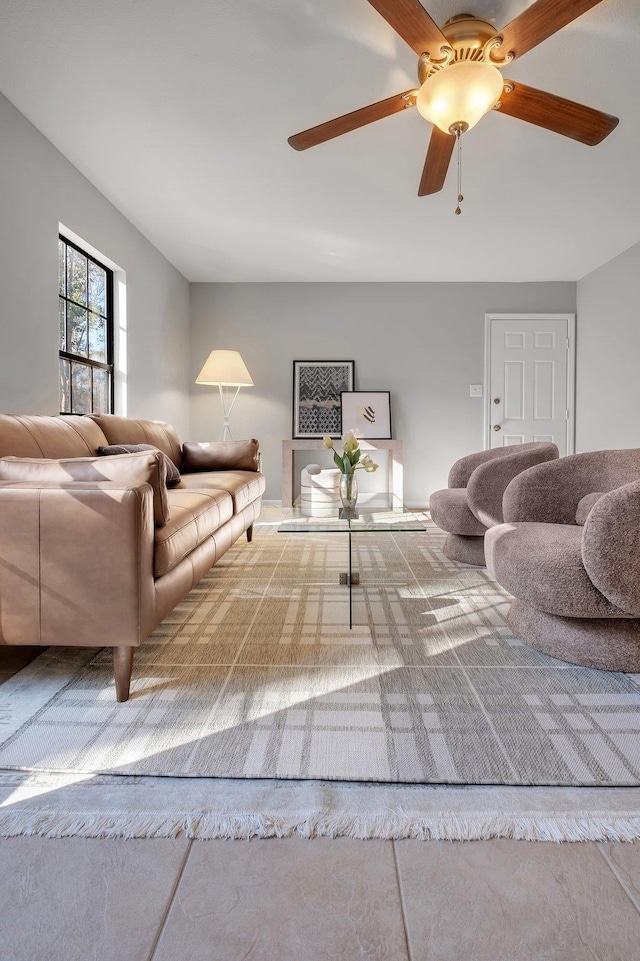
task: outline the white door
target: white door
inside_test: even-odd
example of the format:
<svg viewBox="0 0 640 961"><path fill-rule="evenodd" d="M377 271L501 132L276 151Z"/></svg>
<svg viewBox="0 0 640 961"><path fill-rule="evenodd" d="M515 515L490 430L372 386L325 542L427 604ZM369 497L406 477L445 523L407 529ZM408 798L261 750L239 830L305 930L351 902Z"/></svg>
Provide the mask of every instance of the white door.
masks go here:
<svg viewBox="0 0 640 961"><path fill-rule="evenodd" d="M536 441L550 441L557 445L562 456L573 452L573 337L574 315L487 315L487 429L486 446L492 448Z"/></svg>

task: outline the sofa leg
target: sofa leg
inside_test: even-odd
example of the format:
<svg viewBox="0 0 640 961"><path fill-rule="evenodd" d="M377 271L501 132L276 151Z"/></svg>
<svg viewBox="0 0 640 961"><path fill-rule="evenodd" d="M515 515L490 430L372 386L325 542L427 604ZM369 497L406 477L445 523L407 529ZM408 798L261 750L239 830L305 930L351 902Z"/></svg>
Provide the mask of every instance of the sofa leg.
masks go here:
<svg viewBox="0 0 640 961"><path fill-rule="evenodd" d="M252 541L253 531L253 523L247 528L246 532L247 542L251 542Z"/></svg>
<svg viewBox="0 0 640 961"><path fill-rule="evenodd" d="M127 701L129 697L130 683L133 664L134 648L130 646L118 646L113 648L113 663L117 702L121 703Z"/></svg>

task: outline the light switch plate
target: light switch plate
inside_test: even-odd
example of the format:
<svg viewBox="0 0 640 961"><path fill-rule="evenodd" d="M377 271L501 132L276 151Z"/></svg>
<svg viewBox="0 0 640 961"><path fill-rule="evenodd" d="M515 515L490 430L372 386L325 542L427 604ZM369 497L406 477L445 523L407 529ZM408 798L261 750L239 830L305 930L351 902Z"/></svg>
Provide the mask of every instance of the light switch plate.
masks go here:
<svg viewBox="0 0 640 961"><path fill-rule="evenodd" d="M472 384L469 388L469 393L470 397L483 397L483 386L480 384Z"/></svg>

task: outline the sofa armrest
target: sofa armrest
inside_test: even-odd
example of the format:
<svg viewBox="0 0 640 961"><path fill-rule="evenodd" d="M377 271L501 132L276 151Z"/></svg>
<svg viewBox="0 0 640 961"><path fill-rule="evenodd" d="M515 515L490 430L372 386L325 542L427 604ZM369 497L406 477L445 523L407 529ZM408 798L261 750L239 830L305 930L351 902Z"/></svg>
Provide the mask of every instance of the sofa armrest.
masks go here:
<svg viewBox="0 0 640 961"><path fill-rule="evenodd" d="M153 572L154 528L152 487L146 483L132 488L112 483L41 483L31 482L0 483L0 643L78 646L136 646L152 631L155 603Z"/></svg>
<svg viewBox="0 0 640 961"><path fill-rule="evenodd" d="M487 528L503 522L503 495L511 481L523 472L540 463L545 463L558 458L559 452L555 444L540 443L536 445L519 446L516 450L480 464L474 471L467 485L468 504L472 512ZM509 447L500 450L510 451Z"/></svg>
<svg viewBox="0 0 640 961"><path fill-rule="evenodd" d="M148 451L110 456L83 457L58 459L5 457L0 460L0 481L27 482L62 485L70 482L115 483L123 487L134 487L144 484L150 484L153 490L154 513L156 525L163 526L171 518L167 497L167 471L165 457L158 449Z"/></svg>
<svg viewBox="0 0 640 961"><path fill-rule="evenodd" d="M592 508L585 522L582 539L582 557L585 568L590 578L599 591L612 603L628 614L640 618L640 579L638 575L640 567L640 480L621 487L602 496Z"/></svg>
<svg viewBox="0 0 640 961"><path fill-rule="evenodd" d="M631 449L587 452L573 455L533 467L517 477L509 484L503 499L504 522L534 522L575 524L577 508L583 497L594 492L608 492L640 478L640 450Z"/></svg>

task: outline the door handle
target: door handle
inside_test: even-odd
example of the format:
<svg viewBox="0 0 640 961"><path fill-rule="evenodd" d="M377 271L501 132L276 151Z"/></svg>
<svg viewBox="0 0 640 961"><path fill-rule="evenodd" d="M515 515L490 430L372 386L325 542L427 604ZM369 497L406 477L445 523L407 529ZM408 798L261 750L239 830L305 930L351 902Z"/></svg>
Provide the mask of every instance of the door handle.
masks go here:
<svg viewBox="0 0 640 961"><path fill-rule="evenodd" d="M499 431L501 430L501 426L496 424L493 428L494 431Z"/></svg>

